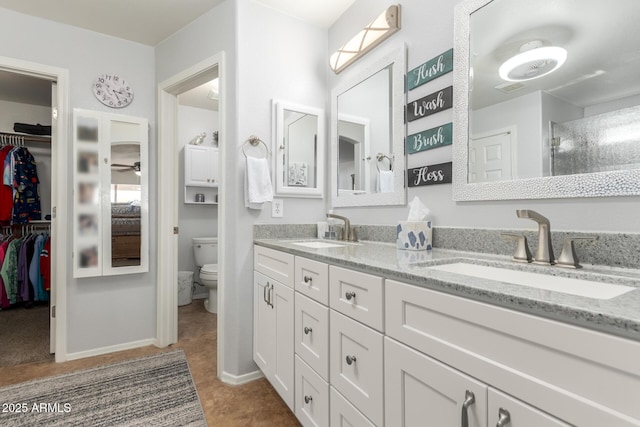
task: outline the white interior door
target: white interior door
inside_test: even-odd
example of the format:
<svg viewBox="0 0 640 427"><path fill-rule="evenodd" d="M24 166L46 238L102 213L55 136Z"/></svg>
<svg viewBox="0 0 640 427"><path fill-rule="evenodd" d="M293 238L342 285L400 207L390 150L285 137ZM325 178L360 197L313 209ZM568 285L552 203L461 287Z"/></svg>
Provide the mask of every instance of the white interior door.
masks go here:
<svg viewBox="0 0 640 427"><path fill-rule="evenodd" d="M480 136L470 139L469 152L469 182L474 183L507 180L511 180L513 175L512 166L513 163L512 158L513 151L512 146L513 132L507 131Z"/></svg>
<svg viewBox="0 0 640 427"><path fill-rule="evenodd" d="M51 101L52 107L51 128L51 146L55 147L57 143L56 139L57 129L58 111L57 107L58 103L57 94L58 89L57 82L53 81L51 85ZM55 353L56 333L56 317L54 317L54 312L56 304L56 292L57 284L55 283L51 286L50 297L50 342L50 353ZM52 167L57 167L54 163ZM54 240L57 236L53 236ZM55 275L53 279L55 282Z"/></svg>

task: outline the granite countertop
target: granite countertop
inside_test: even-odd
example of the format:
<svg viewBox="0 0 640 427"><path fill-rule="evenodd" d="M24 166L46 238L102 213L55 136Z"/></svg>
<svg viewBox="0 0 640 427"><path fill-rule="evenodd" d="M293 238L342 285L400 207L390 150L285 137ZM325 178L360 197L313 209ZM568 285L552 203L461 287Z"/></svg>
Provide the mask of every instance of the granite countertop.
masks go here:
<svg viewBox="0 0 640 427"><path fill-rule="evenodd" d="M506 256L434 248L430 251L410 251L398 250L394 244L375 242L345 243L342 247L320 248L316 249L293 244L304 240L313 241L318 239L256 239L255 244L335 265L340 266L423 287L441 291L484 302L640 341L640 270L623 268L590 266L577 270L531 264L516 263ZM535 288L432 269L432 266L460 262L493 266L536 273L630 286L636 289L611 299L595 299L549 290Z"/></svg>

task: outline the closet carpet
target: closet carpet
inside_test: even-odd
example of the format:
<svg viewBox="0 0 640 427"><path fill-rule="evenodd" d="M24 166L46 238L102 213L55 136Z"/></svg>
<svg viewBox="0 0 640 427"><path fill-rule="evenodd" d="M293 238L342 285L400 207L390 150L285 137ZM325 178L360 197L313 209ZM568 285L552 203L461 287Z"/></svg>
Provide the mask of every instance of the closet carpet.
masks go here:
<svg viewBox="0 0 640 427"><path fill-rule="evenodd" d="M36 305L30 308L18 307L0 311L0 368L35 362L53 361L53 356L49 353L50 347L49 305Z"/></svg>
<svg viewBox="0 0 640 427"><path fill-rule="evenodd" d="M11 384L111 363L179 348L185 353L209 427L234 427L238 426L275 427L300 426L299 422L280 398L277 393L264 378L238 386L232 386L222 383L216 376L216 365L217 325L216 316L205 311L202 299L197 299L192 304L178 308L179 327L179 341L170 348L160 349L152 346L56 364L52 362L36 363L10 367L0 367L0 386Z"/></svg>

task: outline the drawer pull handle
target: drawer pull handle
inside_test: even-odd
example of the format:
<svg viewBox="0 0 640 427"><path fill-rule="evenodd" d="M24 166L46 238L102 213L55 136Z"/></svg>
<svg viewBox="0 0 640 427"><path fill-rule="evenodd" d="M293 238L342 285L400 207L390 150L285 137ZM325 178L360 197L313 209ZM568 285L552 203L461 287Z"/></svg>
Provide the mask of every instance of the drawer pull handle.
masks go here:
<svg viewBox="0 0 640 427"><path fill-rule="evenodd" d="M312 397L313 396L307 395L309 396L304 396L304 400L306 404L308 404L313 400Z"/></svg>
<svg viewBox="0 0 640 427"><path fill-rule="evenodd" d="M304 331L305 335L307 335L312 332L312 328L308 327L304 327Z"/></svg>
<svg viewBox="0 0 640 427"><path fill-rule="evenodd" d="M351 365L356 362L356 356L352 356L348 355L346 357L346 363L349 365Z"/></svg>
<svg viewBox="0 0 640 427"><path fill-rule="evenodd" d="M466 390L465 395L465 399L462 405L461 424L462 427L468 427L469 423L468 422L468 408L475 403L475 396L473 392Z"/></svg>
<svg viewBox="0 0 640 427"><path fill-rule="evenodd" d="M346 292L345 295L346 299L349 301L353 299L355 300L356 294L355 292Z"/></svg>
<svg viewBox="0 0 640 427"><path fill-rule="evenodd" d="M500 408L498 413L499 417L496 427L503 427L510 423L510 414L506 409L502 408Z"/></svg>
<svg viewBox="0 0 640 427"><path fill-rule="evenodd" d="M310 276L304 276L303 281L308 284L309 283L311 283L313 278Z"/></svg>

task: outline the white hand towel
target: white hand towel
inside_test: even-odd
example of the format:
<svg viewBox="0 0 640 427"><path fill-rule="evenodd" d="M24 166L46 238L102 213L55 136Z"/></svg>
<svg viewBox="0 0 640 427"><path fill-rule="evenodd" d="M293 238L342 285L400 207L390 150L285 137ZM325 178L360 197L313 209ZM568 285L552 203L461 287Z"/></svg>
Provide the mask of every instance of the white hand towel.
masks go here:
<svg viewBox="0 0 640 427"><path fill-rule="evenodd" d="M384 170L378 171L377 188L378 193L387 193L394 192L394 171Z"/></svg>
<svg viewBox="0 0 640 427"><path fill-rule="evenodd" d="M273 192L268 162L266 158L258 158L247 156L246 161L245 186L245 206L251 209L262 209L265 202L271 202L273 199Z"/></svg>

